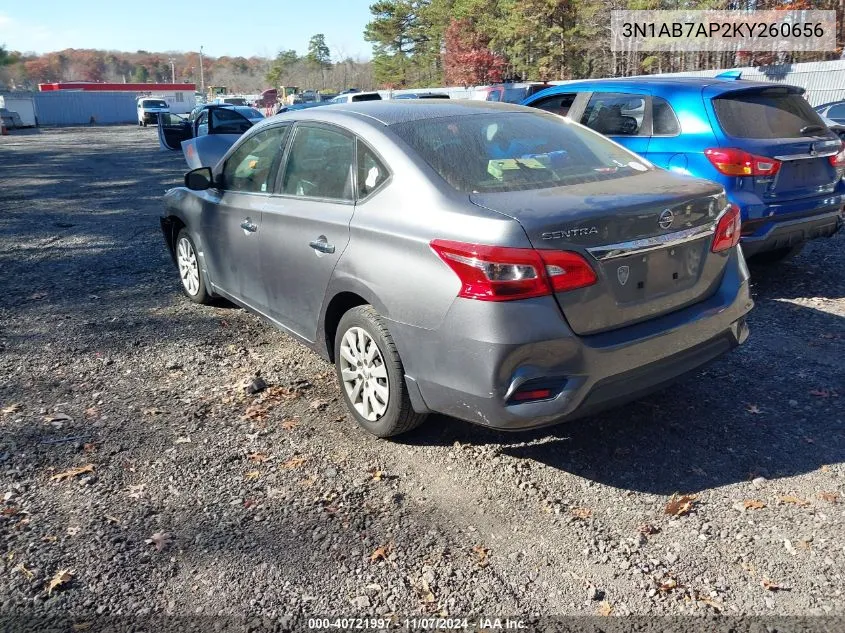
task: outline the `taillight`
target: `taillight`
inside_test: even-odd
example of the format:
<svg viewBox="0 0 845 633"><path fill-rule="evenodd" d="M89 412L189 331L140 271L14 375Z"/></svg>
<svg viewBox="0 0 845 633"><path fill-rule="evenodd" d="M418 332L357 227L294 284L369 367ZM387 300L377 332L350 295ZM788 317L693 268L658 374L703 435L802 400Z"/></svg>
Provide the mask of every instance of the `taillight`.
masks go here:
<svg viewBox="0 0 845 633"><path fill-rule="evenodd" d="M473 244L438 239L431 242L431 247L444 262L456 273L462 283L459 297L491 301L502 301L542 296L595 284L596 275L585 259L576 253L560 251L540 251L529 248L513 248Z"/></svg>
<svg viewBox="0 0 845 633"><path fill-rule="evenodd" d="M711 249L715 253L727 250L734 247L739 243L741 232L741 217L739 209L736 205L731 204L718 221Z"/></svg>
<svg viewBox="0 0 845 633"><path fill-rule="evenodd" d="M829 161L832 166L837 169L845 169L845 141L841 145L840 151L836 154L829 157Z"/></svg>
<svg viewBox="0 0 845 633"><path fill-rule="evenodd" d="M780 160L752 154L736 148L710 148L705 150L704 154L721 174L732 176L773 176L779 171L781 164Z"/></svg>

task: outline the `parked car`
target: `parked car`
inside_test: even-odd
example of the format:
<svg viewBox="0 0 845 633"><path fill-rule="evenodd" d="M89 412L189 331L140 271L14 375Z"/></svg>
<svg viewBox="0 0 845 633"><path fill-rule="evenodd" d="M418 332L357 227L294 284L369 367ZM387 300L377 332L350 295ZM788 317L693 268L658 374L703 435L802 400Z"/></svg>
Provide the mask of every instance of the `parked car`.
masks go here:
<svg viewBox="0 0 845 633"><path fill-rule="evenodd" d="M259 111L251 107L214 104L206 104L195 108L187 117L170 113L160 115L158 126L160 148L170 150L183 151L190 166L195 167L212 164L221 157L233 142L256 123L265 119ZM208 139L198 145L201 139Z"/></svg>
<svg viewBox="0 0 845 633"><path fill-rule="evenodd" d="M815 107L815 111L821 115L840 124L845 124L845 101L837 101L823 104Z"/></svg>
<svg viewBox="0 0 845 633"><path fill-rule="evenodd" d="M2 120L4 126L8 129L16 129L24 127L22 121L18 112L10 110L6 108L0 108L0 117Z"/></svg>
<svg viewBox="0 0 845 633"><path fill-rule="evenodd" d="M549 87L549 83L518 82L516 83L505 83L479 87L474 89L470 95L470 99L475 100L504 102L517 104L536 93Z"/></svg>
<svg viewBox="0 0 845 633"><path fill-rule="evenodd" d="M526 100L524 104L569 117L596 130L661 167L714 181L725 187L729 201L738 206L742 215L742 245L746 255L773 262L796 254L809 239L832 236L842 224L841 210L845 201L845 156L841 139L829 129L803 97L803 88L737 79L665 77L575 81L547 89Z"/></svg>
<svg viewBox="0 0 845 633"><path fill-rule="evenodd" d="M363 92L358 91L352 92L341 93L329 101L329 103L347 103L382 100L381 95L377 92Z"/></svg>
<svg viewBox="0 0 845 633"><path fill-rule="evenodd" d="M827 127L834 132L845 142L845 123L839 123L820 114L822 120Z"/></svg>
<svg viewBox="0 0 845 633"><path fill-rule="evenodd" d="M160 114L168 114L170 111L169 107L165 100L158 98L139 98L137 101L137 117L138 125L146 127L150 123L157 123Z"/></svg>
<svg viewBox="0 0 845 633"><path fill-rule="evenodd" d="M393 94L393 99L448 99L450 98L448 94L427 92L413 92L409 93Z"/></svg>
<svg viewBox="0 0 845 633"><path fill-rule="evenodd" d="M387 100L308 109L279 115L253 127L215 165L187 172L184 185L166 192L161 226L188 298L201 304L218 295L256 312L335 363L341 391L352 416L365 429L381 437L411 430L432 410L498 429L526 429L575 418L640 396L740 345L747 337L745 317L751 306L747 270L739 247L739 213L717 184L661 170L590 129L539 111L503 104Z"/></svg>

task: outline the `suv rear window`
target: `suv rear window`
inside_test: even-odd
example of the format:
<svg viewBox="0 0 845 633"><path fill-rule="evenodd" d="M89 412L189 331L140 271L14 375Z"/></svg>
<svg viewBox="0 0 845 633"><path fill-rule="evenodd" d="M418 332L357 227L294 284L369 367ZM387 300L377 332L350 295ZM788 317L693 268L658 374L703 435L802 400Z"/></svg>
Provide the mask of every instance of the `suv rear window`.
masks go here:
<svg viewBox="0 0 845 633"><path fill-rule="evenodd" d="M596 133L573 124L566 119L538 111L502 113L424 119L392 125L391 129L415 151L455 189L468 193L542 189L636 175L653 169L637 156Z"/></svg>
<svg viewBox="0 0 845 633"><path fill-rule="evenodd" d="M371 93L369 94L353 95L351 99L352 102L359 102L366 101L381 100L381 96L377 93Z"/></svg>
<svg viewBox="0 0 845 633"><path fill-rule="evenodd" d="M808 126L825 125L820 117L801 95L788 93L781 89L766 89L761 91L735 93L713 99L713 106L722 129L729 136L740 138L766 139L787 138L802 138L801 130Z"/></svg>

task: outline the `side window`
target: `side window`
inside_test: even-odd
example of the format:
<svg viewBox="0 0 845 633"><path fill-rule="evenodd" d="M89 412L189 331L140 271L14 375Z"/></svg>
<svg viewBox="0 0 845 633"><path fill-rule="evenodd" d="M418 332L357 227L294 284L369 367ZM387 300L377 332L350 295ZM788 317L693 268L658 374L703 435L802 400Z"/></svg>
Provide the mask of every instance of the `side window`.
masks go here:
<svg viewBox="0 0 845 633"><path fill-rule="evenodd" d="M354 199L352 188L352 172L354 156L354 140L345 134L328 128L299 125L296 130L286 164L282 187L282 192L289 195L332 199L350 201Z"/></svg>
<svg viewBox="0 0 845 633"><path fill-rule="evenodd" d="M232 109L223 108L221 109L215 109L211 110L211 117L212 127L215 134L242 134L253 125L247 119Z"/></svg>
<svg viewBox="0 0 845 633"><path fill-rule="evenodd" d="M602 134L610 136L635 136L639 134L642 127L645 110L645 100L643 96L634 94L612 93L598 93L592 95L583 114L580 122L585 125Z"/></svg>
<svg viewBox="0 0 845 633"><path fill-rule="evenodd" d="M652 102L652 124L654 136L676 136L680 134L680 125L676 116L670 104L665 100L659 97L653 97Z"/></svg>
<svg viewBox="0 0 845 633"><path fill-rule="evenodd" d="M840 119L845 118L845 105L836 105L829 109L826 115L829 118L836 119Z"/></svg>
<svg viewBox="0 0 845 633"><path fill-rule="evenodd" d="M357 140L357 189L359 198L364 198L377 189L387 180L389 173L386 168L376 156L362 141Z"/></svg>
<svg viewBox="0 0 845 633"><path fill-rule="evenodd" d="M282 155L285 140L290 126L286 125L267 129L253 135L240 144L227 160L222 172L225 190L260 193L268 193L272 191Z"/></svg>
<svg viewBox="0 0 845 633"><path fill-rule="evenodd" d="M577 95L576 93L565 93L547 97L533 104L531 106L540 109L562 116L566 117Z"/></svg>
<svg viewBox="0 0 845 633"><path fill-rule="evenodd" d="M197 130L196 135L199 136L208 135L208 111L202 111L196 121L196 126Z"/></svg>

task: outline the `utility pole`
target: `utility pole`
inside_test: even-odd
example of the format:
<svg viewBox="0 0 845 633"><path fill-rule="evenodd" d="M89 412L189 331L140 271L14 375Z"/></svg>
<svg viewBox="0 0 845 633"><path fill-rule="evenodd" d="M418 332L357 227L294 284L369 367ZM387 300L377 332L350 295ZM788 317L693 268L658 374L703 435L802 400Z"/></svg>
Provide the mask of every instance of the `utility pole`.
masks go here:
<svg viewBox="0 0 845 633"><path fill-rule="evenodd" d="M171 83L175 84L175 64L173 58L169 58L169 63L171 67Z"/></svg>
<svg viewBox="0 0 845 633"><path fill-rule="evenodd" d="M199 56L200 66L201 92L204 98L205 95L204 77L203 64L203 56L202 52L204 47L200 46Z"/></svg>

